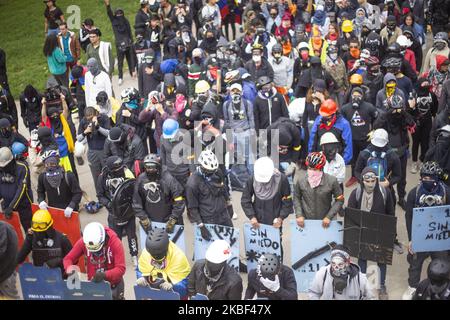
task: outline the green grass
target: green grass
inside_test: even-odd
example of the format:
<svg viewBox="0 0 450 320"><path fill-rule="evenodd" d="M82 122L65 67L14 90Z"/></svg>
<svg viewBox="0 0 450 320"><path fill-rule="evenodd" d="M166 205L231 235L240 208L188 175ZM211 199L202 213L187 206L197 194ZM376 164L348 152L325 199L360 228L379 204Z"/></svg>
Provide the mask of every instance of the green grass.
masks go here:
<svg viewBox="0 0 450 320"><path fill-rule="evenodd" d="M42 50L45 38L44 33L44 16L45 4L39 0L0 0L0 47L6 52L8 77L13 95L16 99L27 84L31 84L43 91L49 73L46 59L43 54ZM114 36L103 0L58 0L57 4L63 12L67 21L70 16L67 12L67 6L76 5L80 7L81 22L88 18L92 18L97 26L102 30L102 40L114 43ZM133 30L134 20L139 5L137 0L111 0L112 9L119 7L124 10ZM113 46L114 57L116 57L115 46ZM83 52L82 61L86 60ZM73 31L80 32L78 29Z"/></svg>

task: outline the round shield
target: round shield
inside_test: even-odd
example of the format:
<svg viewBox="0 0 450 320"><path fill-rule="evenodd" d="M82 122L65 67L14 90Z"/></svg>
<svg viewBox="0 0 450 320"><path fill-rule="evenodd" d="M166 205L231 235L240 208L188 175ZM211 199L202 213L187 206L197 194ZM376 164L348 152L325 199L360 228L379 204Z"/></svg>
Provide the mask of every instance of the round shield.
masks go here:
<svg viewBox="0 0 450 320"><path fill-rule="evenodd" d="M135 179L127 179L117 188L114 194L112 201L112 214L116 219L118 224L127 222L135 215L134 211L132 207L132 203L134 188Z"/></svg>

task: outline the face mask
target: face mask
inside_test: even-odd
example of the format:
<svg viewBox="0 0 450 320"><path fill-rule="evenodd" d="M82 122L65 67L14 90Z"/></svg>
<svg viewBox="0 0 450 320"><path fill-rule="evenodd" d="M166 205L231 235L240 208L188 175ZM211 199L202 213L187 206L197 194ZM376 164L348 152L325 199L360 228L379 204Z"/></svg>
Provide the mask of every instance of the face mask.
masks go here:
<svg viewBox="0 0 450 320"><path fill-rule="evenodd" d="M376 180L370 181L371 182L363 180L364 188L366 192L370 194L373 193L374 190L376 185Z"/></svg>
<svg viewBox="0 0 450 320"><path fill-rule="evenodd" d="M329 56L332 61L336 61L338 57L338 54L336 53L331 53Z"/></svg>
<svg viewBox="0 0 450 320"><path fill-rule="evenodd" d="M333 280L333 287L335 292L341 295L347 286L347 276L341 276L339 277L334 277Z"/></svg>
<svg viewBox="0 0 450 320"><path fill-rule="evenodd" d="M301 51L301 54L300 54L303 60L304 61L308 60L309 56L309 52L307 51Z"/></svg>
<svg viewBox="0 0 450 320"><path fill-rule="evenodd" d="M437 186L437 182L433 180L425 180L427 181L422 181L422 186L423 184L424 189L430 192L432 192Z"/></svg>
<svg viewBox="0 0 450 320"><path fill-rule="evenodd" d="M344 259L344 258L338 255L336 255L331 258L331 272L334 277L336 277L347 276L348 272L347 267L347 263Z"/></svg>
<svg viewBox="0 0 450 320"><path fill-rule="evenodd" d="M194 57L193 59L195 64L200 65L202 64L202 58L200 57Z"/></svg>
<svg viewBox="0 0 450 320"><path fill-rule="evenodd" d="M239 94L232 94L231 97L234 104L240 104L241 102L241 95Z"/></svg>
<svg viewBox="0 0 450 320"><path fill-rule="evenodd" d="M433 47L437 50L439 51L444 50L445 46L445 43L441 42L437 42L433 44Z"/></svg>
<svg viewBox="0 0 450 320"><path fill-rule="evenodd" d="M394 23L389 23L388 22L387 27L390 31L394 31L396 27L396 24Z"/></svg>
<svg viewBox="0 0 450 320"><path fill-rule="evenodd" d="M182 35L182 40L185 42L190 42L190 37L189 33L185 32L183 32Z"/></svg>
<svg viewBox="0 0 450 320"><path fill-rule="evenodd" d="M324 153L328 162L330 162L336 158L337 151L335 147L329 144L326 144L324 147Z"/></svg>
<svg viewBox="0 0 450 320"><path fill-rule="evenodd" d="M262 59L260 55L254 55L253 54L252 59L255 63L257 63L261 62L261 58Z"/></svg>
<svg viewBox="0 0 450 320"><path fill-rule="evenodd" d="M139 107L137 103L134 101L130 101L132 102L129 102L125 105L129 108L133 110L135 110Z"/></svg>
<svg viewBox="0 0 450 320"><path fill-rule="evenodd" d="M228 56L231 62L234 63L236 61L237 57L235 54L229 54Z"/></svg>
<svg viewBox="0 0 450 320"><path fill-rule="evenodd" d="M157 170L146 170L146 174L149 180L152 181L158 181L160 178L160 172Z"/></svg>
<svg viewBox="0 0 450 320"><path fill-rule="evenodd" d="M352 103L354 107L358 107L361 103L362 101L362 97L358 96L352 96Z"/></svg>
<svg viewBox="0 0 450 320"><path fill-rule="evenodd" d="M100 72L98 65L88 65L88 69L91 73L92 74L95 76L99 74Z"/></svg>
<svg viewBox="0 0 450 320"><path fill-rule="evenodd" d="M356 48L351 48L350 51L351 56L356 59L358 59L360 55L360 49Z"/></svg>

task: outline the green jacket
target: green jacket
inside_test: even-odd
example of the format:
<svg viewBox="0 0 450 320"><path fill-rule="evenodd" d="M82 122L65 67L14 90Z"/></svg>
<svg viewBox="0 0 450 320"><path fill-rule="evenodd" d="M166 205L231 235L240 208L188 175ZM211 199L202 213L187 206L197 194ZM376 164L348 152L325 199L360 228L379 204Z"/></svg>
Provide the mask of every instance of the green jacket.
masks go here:
<svg viewBox="0 0 450 320"><path fill-rule="evenodd" d="M65 73L67 68L66 65L66 58L63 52L60 48L56 48L52 53L51 55L47 57L47 60L50 73L54 75L60 75Z"/></svg>

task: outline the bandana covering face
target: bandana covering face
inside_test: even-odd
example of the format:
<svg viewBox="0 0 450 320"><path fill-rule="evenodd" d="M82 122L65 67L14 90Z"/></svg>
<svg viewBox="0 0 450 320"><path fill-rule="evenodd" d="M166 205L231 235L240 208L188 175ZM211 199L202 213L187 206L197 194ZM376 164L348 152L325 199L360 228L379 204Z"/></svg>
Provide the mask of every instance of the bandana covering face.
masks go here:
<svg viewBox="0 0 450 320"><path fill-rule="evenodd" d="M386 84L386 93L387 97L391 97L394 93L396 88L396 83L390 83Z"/></svg>
<svg viewBox="0 0 450 320"><path fill-rule="evenodd" d="M360 56L360 49L356 48L351 48L350 51L351 56L356 59L358 59Z"/></svg>
<svg viewBox="0 0 450 320"><path fill-rule="evenodd" d="M319 186L320 183L323 175L323 171L319 170L308 169L307 172L307 176L308 182L311 188L313 188L313 189Z"/></svg>

